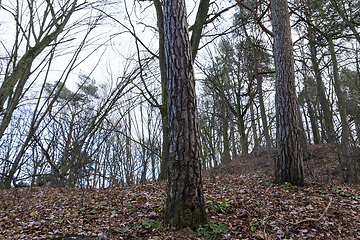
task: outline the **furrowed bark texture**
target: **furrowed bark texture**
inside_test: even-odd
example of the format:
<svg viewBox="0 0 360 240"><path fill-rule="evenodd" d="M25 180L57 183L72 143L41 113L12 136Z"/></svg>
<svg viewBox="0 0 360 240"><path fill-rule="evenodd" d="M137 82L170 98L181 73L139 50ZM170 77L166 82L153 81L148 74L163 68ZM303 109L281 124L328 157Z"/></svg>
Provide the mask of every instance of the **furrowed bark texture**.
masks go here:
<svg viewBox="0 0 360 240"><path fill-rule="evenodd" d="M164 17L165 53L168 84L167 88L168 92L169 136L170 141L169 156L168 187L168 192L165 215L165 221L178 229L197 226L206 222L204 199L201 178L201 170L200 147L199 128L196 110L195 80L192 63L192 59L186 14L185 0L163 0Z"/></svg>
<svg viewBox="0 0 360 240"><path fill-rule="evenodd" d="M294 60L289 17L287 0L271 0L272 17L272 21L274 37L274 60L276 72L276 114L277 132L276 130L277 156L275 162L275 176L278 183L290 182L295 185L304 185L303 172L303 153L301 141L300 116L299 105L297 99L295 85Z"/></svg>

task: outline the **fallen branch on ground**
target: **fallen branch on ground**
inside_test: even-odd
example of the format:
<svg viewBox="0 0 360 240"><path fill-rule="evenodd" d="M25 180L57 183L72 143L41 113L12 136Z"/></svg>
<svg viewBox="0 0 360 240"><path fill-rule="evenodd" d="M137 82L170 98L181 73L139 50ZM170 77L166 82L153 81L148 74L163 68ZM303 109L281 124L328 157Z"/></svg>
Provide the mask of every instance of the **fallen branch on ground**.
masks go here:
<svg viewBox="0 0 360 240"><path fill-rule="evenodd" d="M332 201L332 198L330 198L329 202L322 215L318 218L317 219L309 218L302 220L299 221L294 223L288 222L286 222L292 225L297 225L305 222L314 221L316 222L321 220L324 217L330 206Z"/></svg>

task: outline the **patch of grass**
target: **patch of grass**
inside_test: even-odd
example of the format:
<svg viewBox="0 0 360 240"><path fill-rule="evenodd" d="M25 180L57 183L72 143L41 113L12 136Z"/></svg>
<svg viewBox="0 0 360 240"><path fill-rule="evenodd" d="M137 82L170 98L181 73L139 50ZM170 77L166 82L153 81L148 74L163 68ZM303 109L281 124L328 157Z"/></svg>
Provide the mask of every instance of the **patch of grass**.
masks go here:
<svg viewBox="0 0 360 240"><path fill-rule="evenodd" d="M162 224L158 221L150 220L145 220L142 222L142 226L143 226L148 229L160 229L162 228Z"/></svg>
<svg viewBox="0 0 360 240"><path fill-rule="evenodd" d="M126 208L129 212L133 211L134 209L134 208L131 203L127 205Z"/></svg>
<svg viewBox="0 0 360 240"><path fill-rule="evenodd" d="M203 226L205 227L200 228L197 230L199 235L200 236L205 238L205 240L209 240L222 239L221 236L218 235L221 233L225 233L228 231L228 227L220 222L217 224L213 222L208 222L210 223Z"/></svg>
<svg viewBox="0 0 360 240"><path fill-rule="evenodd" d="M295 190L295 188L291 183L287 182L285 182L285 183L281 185L281 188L285 190L293 190L291 191Z"/></svg>
<svg viewBox="0 0 360 240"><path fill-rule="evenodd" d="M249 229L253 232L255 232L257 228L258 229L259 228L258 224L254 221L251 221L249 224L251 228Z"/></svg>
<svg viewBox="0 0 360 240"><path fill-rule="evenodd" d="M210 210L214 213L221 212L226 213L226 211L225 210L230 206L229 201L229 199L222 199L220 204L214 204L212 200L209 200L205 203L207 204L211 206L212 206L212 210Z"/></svg>

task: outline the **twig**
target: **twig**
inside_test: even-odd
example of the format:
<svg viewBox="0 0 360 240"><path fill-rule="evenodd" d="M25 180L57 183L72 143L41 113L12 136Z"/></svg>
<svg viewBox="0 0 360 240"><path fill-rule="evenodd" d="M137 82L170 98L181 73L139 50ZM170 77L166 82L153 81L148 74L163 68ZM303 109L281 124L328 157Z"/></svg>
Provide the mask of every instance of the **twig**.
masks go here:
<svg viewBox="0 0 360 240"><path fill-rule="evenodd" d="M332 201L332 198L330 198L329 202L322 215L318 218L317 219L309 218L302 220L299 221L294 223L288 222L289 224L296 225L300 224L305 222L314 221L316 222L321 220L324 217L330 206Z"/></svg>
<svg viewBox="0 0 360 240"><path fill-rule="evenodd" d="M269 5L266 10L260 17L259 17L255 10L243 2L243 0L236 0L237 3L243 7L248 10L253 14L254 18L262 29L264 31L270 35L272 37L274 37L274 35L270 30L265 27L261 21L261 19L265 14L266 11L268 11L270 7Z"/></svg>
<svg viewBox="0 0 360 240"><path fill-rule="evenodd" d="M269 217L264 217L261 222L263 226L263 236L265 240L268 240L269 238L269 236L266 231L266 227L265 220Z"/></svg>

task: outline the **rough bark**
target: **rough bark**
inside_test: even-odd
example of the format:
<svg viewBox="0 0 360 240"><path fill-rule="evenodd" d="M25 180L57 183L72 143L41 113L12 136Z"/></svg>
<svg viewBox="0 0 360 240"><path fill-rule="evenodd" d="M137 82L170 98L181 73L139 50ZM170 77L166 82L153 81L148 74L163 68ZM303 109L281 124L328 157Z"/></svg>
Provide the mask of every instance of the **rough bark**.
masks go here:
<svg viewBox="0 0 360 240"><path fill-rule="evenodd" d="M160 108L160 111L162 119L163 136L162 149L162 158L160 168L159 180L163 180L167 178L167 174L169 154L169 134L168 119L167 104L168 100L167 91L167 86L166 71L165 60L164 37L164 25L163 10L160 0L153 0L156 11L157 17L157 22L159 34L159 63L161 75L162 93L162 104ZM203 27L206 20L209 7L209 0L200 0L199 6L196 18L195 23L192 28L191 47L193 62L196 57Z"/></svg>
<svg viewBox="0 0 360 240"><path fill-rule="evenodd" d="M187 21L186 8L184 0L164 0L163 4L164 18L165 54L168 85L168 111L170 135L168 185L168 189L165 214L164 218L167 223L178 229L189 227L193 228L206 222L206 217L203 190L201 180L201 168L199 127L196 109L195 82Z"/></svg>
<svg viewBox="0 0 360 240"><path fill-rule="evenodd" d="M271 0L272 17L272 21L274 37L274 59L276 74L276 116L277 130L276 128L277 155L275 163L275 174L276 182L280 183L289 182L295 185L304 185L303 170L303 152L301 135L300 116L299 104L297 100L295 85L294 63L294 59L291 35L291 30L288 9L288 5L286 0Z"/></svg>

